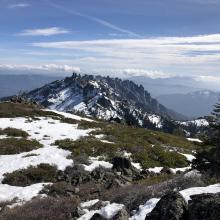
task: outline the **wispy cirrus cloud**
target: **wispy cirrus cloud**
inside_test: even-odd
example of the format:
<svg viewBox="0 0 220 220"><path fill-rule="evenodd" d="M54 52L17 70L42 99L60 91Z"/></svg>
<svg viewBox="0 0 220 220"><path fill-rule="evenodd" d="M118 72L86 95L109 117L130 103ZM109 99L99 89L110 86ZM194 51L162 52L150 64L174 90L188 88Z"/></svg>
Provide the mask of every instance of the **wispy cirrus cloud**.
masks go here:
<svg viewBox="0 0 220 220"><path fill-rule="evenodd" d="M65 34L70 33L70 31L66 29L58 27L50 27L50 28L34 29L27 29L18 34L20 36L49 36L61 34Z"/></svg>
<svg viewBox="0 0 220 220"><path fill-rule="evenodd" d="M9 3L8 8L12 9L19 8L26 8L32 6L30 4L26 3L18 3L14 4L10 4Z"/></svg>
<svg viewBox="0 0 220 220"><path fill-rule="evenodd" d="M88 20L99 24L113 30L121 33L126 34L129 36L137 38L141 38L142 36L130 30L120 27L109 22L103 19L97 18L97 17L86 14L85 14L75 11L74 10L63 6L59 4L57 4L49 0L45 0L49 5L57 9L73 15L79 16L84 18Z"/></svg>

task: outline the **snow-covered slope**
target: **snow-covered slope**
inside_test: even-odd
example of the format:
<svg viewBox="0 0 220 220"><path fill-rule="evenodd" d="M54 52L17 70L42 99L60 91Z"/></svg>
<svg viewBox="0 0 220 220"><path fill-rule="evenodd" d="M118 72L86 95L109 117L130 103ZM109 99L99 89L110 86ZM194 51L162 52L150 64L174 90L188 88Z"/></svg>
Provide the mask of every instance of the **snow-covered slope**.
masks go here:
<svg viewBox="0 0 220 220"><path fill-rule="evenodd" d="M69 166L73 166L73 160L67 158L71 153L71 152L61 149L54 145L54 142L59 139L60 140L67 138L67 137L75 140L81 137L87 136L91 129L83 130L77 128L77 124L62 123L58 120L53 119L48 117L38 117L37 120L28 120L24 117L20 117L16 118L0 118L0 129L11 128L21 129L25 131L30 135L28 139L35 139L41 143L43 147L36 150L25 152L19 154L5 155L0 155L0 202L10 202L13 200L18 204L31 200L33 197L37 196L39 192L43 189L44 185L50 183L42 183L30 185L31 186L21 187L13 186L1 183L4 178L4 174L13 172L17 170L29 168L27 167L32 166L36 166L45 163L52 165L56 165L59 170L65 170ZM66 118L74 118L74 119L90 121L90 119L80 117L72 114L64 113ZM64 115L61 112L60 115ZM56 112L57 114L60 112Z"/></svg>

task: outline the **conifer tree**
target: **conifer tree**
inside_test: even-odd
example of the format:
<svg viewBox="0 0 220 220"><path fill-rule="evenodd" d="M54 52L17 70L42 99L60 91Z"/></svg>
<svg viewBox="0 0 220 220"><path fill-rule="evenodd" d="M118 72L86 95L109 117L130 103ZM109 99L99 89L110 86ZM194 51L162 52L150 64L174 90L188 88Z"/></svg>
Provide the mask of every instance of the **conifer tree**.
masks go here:
<svg viewBox="0 0 220 220"><path fill-rule="evenodd" d="M198 169L198 170L207 172L208 171L211 175L220 176L220 99L219 102L215 105L211 115L208 119L211 130L211 132L209 132L209 137L205 144L204 149L203 151L197 154L197 158L194 162L194 168Z"/></svg>

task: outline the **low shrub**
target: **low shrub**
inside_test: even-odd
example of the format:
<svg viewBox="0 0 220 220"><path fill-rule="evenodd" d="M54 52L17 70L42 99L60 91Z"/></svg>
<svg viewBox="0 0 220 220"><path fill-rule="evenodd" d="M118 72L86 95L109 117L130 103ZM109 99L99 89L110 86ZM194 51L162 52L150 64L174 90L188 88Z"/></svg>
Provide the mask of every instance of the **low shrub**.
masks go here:
<svg viewBox="0 0 220 220"><path fill-rule="evenodd" d="M73 219L76 212L77 207L79 204L79 200L76 198L57 198L48 197L44 198L36 198L29 202L28 202L22 206L18 206L12 209L6 209L2 212L0 214L0 219L3 220L71 220Z"/></svg>
<svg viewBox="0 0 220 220"><path fill-rule="evenodd" d="M158 166L168 167L173 168L180 167L184 167L188 166L188 162L184 156L176 152L167 151L161 146L155 146L153 147L146 142L144 143L134 141L126 142L118 141L114 144L104 142L92 136L88 136L90 137L85 137L74 141L70 139L58 140L54 143L61 148L72 152L73 157L78 157L81 155L93 156L94 157L99 156L103 156L107 161L111 161L114 156L120 156L123 151L132 152L132 160L141 164L143 168L148 168Z"/></svg>
<svg viewBox="0 0 220 220"><path fill-rule="evenodd" d="M12 137L20 137L27 138L29 135L27 132L20 129L13 128L7 127L9 128L6 128L2 130L0 130L0 135L6 135Z"/></svg>
<svg viewBox="0 0 220 220"><path fill-rule="evenodd" d="M40 164L39 166L35 167L33 167L31 166L26 169L18 170L11 173L8 173L4 175L4 178L2 182L3 184L7 184L15 186L20 186L24 187L32 184L44 182L54 182L56 179L57 169L55 166L51 166L47 164Z"/></svg>
<svg viewBox="0 0 220 220"><path fill-rule="evenodd" d="M64 181L60 181L62 182L57 182L51 185L46 185L42 191L41 193L43 193L53 197L72 197L75 192L75 187L72 185Z"/></svg>
<svg viewBox="0 0 220 220"><path fill-rule="evenodd" d="M42 147L42 143L41 145L37 140L28 140L24 138L19 139L15 138L6 138L4 139L0 139L0 155L4 155L17 154L24 152L26 152L34 150L39 148Z"/></svg>

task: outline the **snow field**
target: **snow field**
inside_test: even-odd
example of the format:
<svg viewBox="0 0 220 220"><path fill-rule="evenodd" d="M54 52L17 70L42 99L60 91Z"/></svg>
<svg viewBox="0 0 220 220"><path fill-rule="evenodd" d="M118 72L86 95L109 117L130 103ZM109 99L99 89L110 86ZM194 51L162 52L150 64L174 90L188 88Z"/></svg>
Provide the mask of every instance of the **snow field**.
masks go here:
<svg viewBox="0 0 220 220"><path fill-rule="evenodd" d="M65 170L66 167L73 165L73 161L67 158L71 153L68 151L64 150L52 145L57 140L69 138L75 140L83 136L87 136L91 129L85 130L81 130L77 128L77 125L62 123L58 120L46 117L38 117L38 120L27 120L27 118L20 117L18 118L0 118L0 128L4 129L8 127L14 128L21 129L25 131L30 135L29 139L35 139L41 143L43 147L29 152L25 152L20 154L10 155L0 155L0 181L2 181L5 173L11 173L17 170L22 169L28 168L30 166L36 166L42 163L58 166L56 167L60 170ZM31 200L33 197L37 196L42 189L44 185L49 183L40 183L25 187L19 187L11 186L4 184L0 184L0 200L1 202L5 201L9 202L16 199L16 204L20 204L27 201ZM65 116L70 117L79 120L78 116L74 116L70 114L66 113L61 113ZM0 138L8 138L4 136Z"/></svg>

